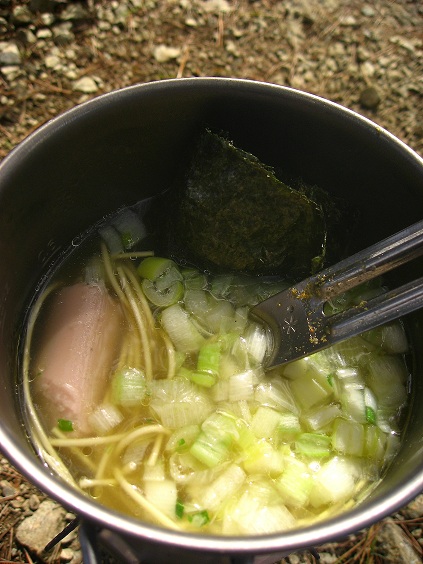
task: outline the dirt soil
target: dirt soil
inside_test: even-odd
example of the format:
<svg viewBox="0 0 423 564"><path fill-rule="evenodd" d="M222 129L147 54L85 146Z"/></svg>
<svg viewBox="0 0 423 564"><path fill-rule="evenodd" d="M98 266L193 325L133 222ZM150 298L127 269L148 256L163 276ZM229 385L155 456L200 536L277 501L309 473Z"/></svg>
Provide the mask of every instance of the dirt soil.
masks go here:
<svg viewBox="0 0 423 564"><path fill-rule="evenodd" d="M0 160L37 127L63 111L102 93L133 84L163 79L202 76L237 77L286 85L315 94L339 103L373 120L423 156L423 7L419 0L381 0L366 3L358 0L111 0L77 2L62 0L0 0ZM5 461L0 460L2 496L0 500L0 562L42 562L17 542L14 534L19 522L31 513L45 497ZM377 537L385 525L384 521L343 541L316 548L323 562L413 562ZM405 508L391 518L403 534L402 541L411 546L419 563L422 557L422 514ZM292 555L287 562L316 562L317 554Z"/></svg>

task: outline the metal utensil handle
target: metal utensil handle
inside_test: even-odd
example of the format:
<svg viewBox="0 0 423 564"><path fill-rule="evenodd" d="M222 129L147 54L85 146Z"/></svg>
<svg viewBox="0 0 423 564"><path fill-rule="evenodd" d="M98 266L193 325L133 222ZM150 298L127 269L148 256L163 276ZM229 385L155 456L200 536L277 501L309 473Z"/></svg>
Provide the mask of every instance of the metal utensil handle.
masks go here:
<svg viewBox="0 0 423 564"><path fill-rule="evenodd" d="M423 254L423 220L416 223L376 244L365 249L329 268L316 276L317 280L316 291L319 297L323 299L328 299L346 291L364 282L374 278L414 259Z"/></svg>
<svg viewBox="0 0 423 564"><path fill-rule="evenodd" d="M356 311L360 308L354 308L354 307L329 317L327 323L330 328L330 338L332 344L351 336L356 335L398 318L400 310L401 315L405 315L423 307L423 276L422 278L406 284L395 290L390 291L380 295L367 302L363 307L363 311Z"/></svg>

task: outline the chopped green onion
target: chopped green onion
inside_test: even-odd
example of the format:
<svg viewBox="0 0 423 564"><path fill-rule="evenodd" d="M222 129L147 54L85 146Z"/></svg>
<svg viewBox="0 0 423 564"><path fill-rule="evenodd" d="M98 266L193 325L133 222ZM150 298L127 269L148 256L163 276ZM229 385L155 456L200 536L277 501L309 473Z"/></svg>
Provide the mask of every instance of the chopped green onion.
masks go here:
<svg viewBox="0 0 423 564"><path fill-rule="evenodd" d="M58 427L59 430L63 432L70 432L74 430L72 421L65 419L59 418L57 423Z"/></svg>
<svg viewBox="0 0 423 564"><path fill-rule="evenodd" d="M228 416L218 413L214 413L202 423L202 431L193 444L190 449L191 454L208 467L211 468L216 466L228 458L230 453L230 448L234 440L237 440L239 434L234 420Z"/></svg>
<svg viewBox="0 0 423 564"><path fill-rule="evenodd" d="M320 459L329 456L331 453L331 438L326 435L314 433L303 433L295 440L295 451L307 458L315 458Z"/></svg>
<svg viewBox="0 0 423 564"><path fill-rule="evenodd" d="M182 519L184 515L185 507L183 502L179 499L177 499L175 507L175 512L176 516L178 519Z"/></svg>
<svg viewBox="0 0 423 564"><path fill-rule="evenodd" d="M227 444L220 438L212 435L208 435L202 432L191 447L190 452L195 458L211 469L229 458L229 449Z"/></svg>
<svg viewBox="0 0 423 564"><path fill-rule="evenodd" d="M334 379L335 375L332 373L331 373L327 375L327 380L330 386L333 387L334 387Z"/></svg>
<svg viewBox="0 0 423 564"><path fill-rule="evenodd" d="M365 409L366 421L371 424L374 425L376 424L376 414L373 408L369 406L366 406Z"/></svg>
<svg viewBox="0 0 423 564"><path fill-rule="evenodd" d="M138 266L137 271L140 277L153 281L166 274L170 269L174 268L178 269L176 263L170 259L160 257L152 256L144 259Z"/></svg>
<svg viewBox="0 0 423 564"><path fill-rule="evenodd" d="M200 386L208 388L213 387L216 382L216 375L205 372L194 371L190 371L189 377L192 382Z"/></svg>
<svg viewBox="0 0 423 564"><path fill-rule="evenodd" d="M145 278L142 282L142 289L147 299L153 304L159 307L166 307L176 303L184 296L184 289L183 284L179 281L175 281L169 286L160 291L157 284Z"/></svg>
<svg viewBox="0 0 423 564"><path fill-rule="evenodd" d="M198 354L197 363L197 370L201 372L205 372L214 376L217 376L219 372L221 355L221 343L218 341L214 342L208 342L201 346Z"/></svg>
<svg viewBox="0 0 423 564"><path fill-rule="evenodd" d="M199 528L205 525L210 522L210 518L208 513L207 510L203 510L192 515L188 515L188 519L194 526Z"/></svg>

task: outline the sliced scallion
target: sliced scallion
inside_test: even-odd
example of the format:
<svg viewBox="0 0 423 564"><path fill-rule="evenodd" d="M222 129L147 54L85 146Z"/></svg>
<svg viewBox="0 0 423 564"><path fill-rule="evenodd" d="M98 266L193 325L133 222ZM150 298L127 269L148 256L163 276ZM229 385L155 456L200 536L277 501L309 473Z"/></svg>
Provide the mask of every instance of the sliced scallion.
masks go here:
<svg viewBox="0 0 423 564"><path fill-rule="evenodd" d="M207 373L216 377L219 373L221 354L221 343L218 341L214 342L208 342L202 345L199 351L197 361L197 369L198 371Z"/></svg>
<svg viewBox="0 0 423 564"><path fill-rule="evenodd" d="M57 422L58 429L63 432L71 432L74 430L73 427L73 422L67 419L59 418Z"/></svg>
<svg viewBox="0 0 423 564"><path fill-rule="evenodd" d="M179 499L177 499L175 507L175 514L178 519L182 519L184 515L185 507L184 503Z"/></svg>
<svg viewBox="0 0 423 564"><path fill-rule="evenodd" d="M176 303L183 297L184 289L182 282L178 281L174 281L167 287L160 289L156 283L144 278L142 282L142 289L147 299L154 305L161 307L166 307Z"/></svg>
<svg viewBox="0 0 423 564"><path fill-rule="evenodd" d="M199 528L209 523L210 522L210 518L208 513L207 510L202 510L204 511L197 512L193 514L188 516L188 519L191 524L195 527Z"/></svg>

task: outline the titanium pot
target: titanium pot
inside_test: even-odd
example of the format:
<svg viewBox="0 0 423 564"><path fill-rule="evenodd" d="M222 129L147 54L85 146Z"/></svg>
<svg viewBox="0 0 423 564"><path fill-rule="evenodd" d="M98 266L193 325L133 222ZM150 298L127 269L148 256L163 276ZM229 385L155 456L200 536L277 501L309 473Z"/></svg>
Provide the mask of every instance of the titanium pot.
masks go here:
<svg viewBox="0 0 423 564"><path fill-rule="evenodd" d="M120 207L158 193L170 186L182 174L195 139L205 126L228 132L236 145L256 155L265 163L284 169L289 176L299 177L353 203L360 211L360 227L352 251L359 250L423 218L423 160L389 133L353 112L314 96L279 86L235 79L194 78L165 81L135 86L105 95L74 108L43 126L19 145L0 165L0 443L5 456L31 481L70 510L77 513L90 528L119 540L129 551L131 561L164 562L182 556L186 562L252 561L254 554L258 561L271 561L289 553L343 537L375 522L408 503L423 490L423 311L408 317L407 325L412 346L410 365L413 375L413 397L400 451L380 484L365 502L341 515L302 529L264 536L236 537L209 536L175 532L138 521L98 505L64 483L47 469L35 455L24 426L17 369L17 353L26 309L43 276L63 248L95 222ZM411 269L401 270L399 277L423 275L423 264L418 260Z"/></svg>

